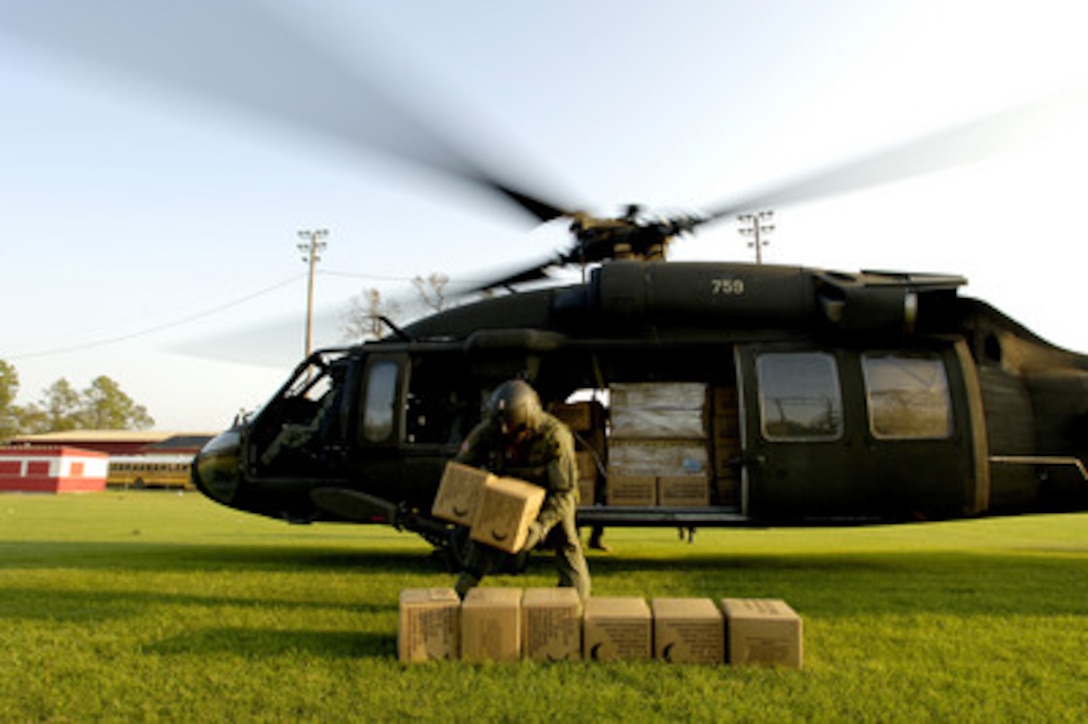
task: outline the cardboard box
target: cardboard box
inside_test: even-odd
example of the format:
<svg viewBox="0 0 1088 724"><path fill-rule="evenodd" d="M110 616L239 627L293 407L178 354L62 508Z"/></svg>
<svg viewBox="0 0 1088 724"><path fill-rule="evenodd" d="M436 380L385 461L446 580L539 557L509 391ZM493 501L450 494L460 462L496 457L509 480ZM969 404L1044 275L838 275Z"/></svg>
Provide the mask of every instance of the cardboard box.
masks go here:
<svg viewBox="0 0 1088 724"><path fill-rule="evenodd" d="M587 432L600 425L603 419L603 409L600 403L596 401L584 401L571 403L561 403L550 406L549 412L563 422L574 432Z"/></svg>
<svg viewBox="0 0 1088 724"><path fill-rule="evenodd" d="M467 594L460 608L461 660L471 662L494 661L516 661L521 657L521 619L520 608L522 593L518 588L472 588Z"/></svg>
<svg viewBox="0 0 1088 724"><path fill-rule="evenodd" d="M578 481L579 501L579 506L591 506L596 504L596 493L597 481L594 479L581 479Z"/></svg>
<svg viewBox="0 0 1088 724"><path fill-rule="evenodd" d="M620 440L614 439L609 442L608 458L610 475L612 471L630 475L672 475L702 473L709 470L708 446L706 440Z"/></svg>
<svg viewBox="0 0 1088 724"><path fill-rule="evenodd" d="M654 598L651 603L654 625L654 658L674 663L721 664L725 662L725 642L723 614L710 598Z"/></svg>
<svg viewBox="0 0 1088 724"><path fill-rule="evenodd" d="M652 614L644 599L636 597L591 597L585 602L583 624L583 657L588 660L601 661L634 660L649 660L652 654Z"/></svg>
<svg viewBox="0 0 1088 724"><path fill-rule="evenodd" d="M492 477L484 487L479 506L470 529L470 537L474 540L510 553L517 553L522 547L528 534L528 526L537 518L545 496L545 488L513 478L502 478Z"/></svg>
<svg viewBox="0 0 1088 724"><path fill-rule="evenodd" d="M611 415L611 432L613 439L688 439L703 438L707 436L707 425L703 410L639 408L613 408Z"/></svg>
<svg viewBox="0 0 1088 724"><path fill-rule="evenodd" d="M716 415L712 418L711 429L714 440L719 441L739 440L740 430L739 416L735 410L732 414Z"/></svg>
<svg viewBox="0 0 1088 724"><path fill-rule="evenodd" d="M726 598L720 602L725 617L728 659L729 663L737 665L752 664L778 665L796 668L803 668L803 639L802 620L794 610L783 601L775 599L738 599Z"/></svg>
<svg viewBox="0 0 1088 724"><path fill-rule="evenodd" d="M403 589L399 595L398 658L400 662L411 663L442 659L456 659L459 655L460 610L461 602L454 590L450 588Z"/></svg>
<svg viewBox="0 0 1088 724"><path fill-rule="evenodd" d="M715 489L718 503L725 505L739 505L741 502L741 478L739 472L731 470L715 475Z"/></svg>
<svg viewBox="0 0 1088 724"><path fill-rule="evenodd" d="M542 661L577 660L582 658L582 602L574 588L530 588L525 590L522 602L522 638L523 658Z"/></svg>
<svg viewBox="0 0 1088 724"><path fill-rule="evenodd" d="M658 505L668 507L704 507L710 505L710 492L709 477L704 473L694 475L683 475L661 476L657 478L658 494Z"/></svg>
<svg viewBox="0 0 1088 724"><path fill-rule="evenodd" d="M739 405L738 392L736 386L721 386L714 387L711 394L712 398L712 412L715 416L720 415L736 415Z"/></svg>
<svg viewBox="0 0 1088 724"><path fill-rule="evenodd" d="M610 386L610 404L614 415L616 409L632 408L653 409L672 409L701 410L706 406L707 394L707 385L699 382L641 382L637 383L615 383Z"/></svg>
<svg viewBox="0 0 1088 724"><path fill-rule="evenodd" d="M594 453L589 450L575 452L575 458L577 469L579 479L596 480L598 475L598 470Z"/></svg>
<svg viewBox="0 0 1088 724"><path fill-rule="evenodd" d="M494 476L489 472L451 461L446 466L431 511L433 516L447 521L471 527L485 486Z"/></svg>
<svg viewBox="0 0 1088 724"><path fill-rule="evenodd" d="M735 461L742 455L741 445L739 439L720 443L716 441L714 449L714 471L716 475L728 474L739 470L739 466Z"/></svg>
<svg viewBox="0 0 1088 724"><path fill-rule="evenodd" d="M656 506L657 484L655 475L627 475L609 470L606 486L605 504L612 506Z"/></svg>

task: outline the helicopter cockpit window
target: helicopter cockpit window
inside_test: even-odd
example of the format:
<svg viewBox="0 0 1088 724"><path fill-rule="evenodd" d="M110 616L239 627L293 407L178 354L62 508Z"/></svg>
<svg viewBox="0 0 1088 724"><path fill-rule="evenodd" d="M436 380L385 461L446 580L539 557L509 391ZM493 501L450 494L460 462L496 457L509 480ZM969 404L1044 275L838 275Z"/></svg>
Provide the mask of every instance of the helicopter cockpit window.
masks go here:
<svg viewBox="0 0 1088 724"><path fill-rule="evenodd" d="M950 394L944 366L939 358L888 354L867 354L862 356L871 431L875 437L885 439L929 439L950 437L952 431Z"/></svg>
<svg viewBox="0 0 1088 724"><path fill-rule="evenodd" d="M843 433L843 406L836 361L829 353L771 353L760 355L757 360L757 369L762 432L765 438L772 441L810 441L839 439Z"/></svg>
<svg viewBox="0 0 1088 724"><path fill-rule="evenodd" d="M283 472L296 467L314 468L315 462L327 463L329 447L342 441L344 421L342 403L343 380L346 372L346 365L335 361L323 360L300 369L280 395L272 400L257 414L253 437L255 447L260 451L259 459L266 472Z"/></svg>
<svg viewBox="0 0 1088 724"><path fill-rule="evenodd" d="M398 373L398 364L394 361L382 361L371 365L366 385L366 402L363 421L363 434L366 441L376 443L389 441L394 432L395 408Z"/></svg>

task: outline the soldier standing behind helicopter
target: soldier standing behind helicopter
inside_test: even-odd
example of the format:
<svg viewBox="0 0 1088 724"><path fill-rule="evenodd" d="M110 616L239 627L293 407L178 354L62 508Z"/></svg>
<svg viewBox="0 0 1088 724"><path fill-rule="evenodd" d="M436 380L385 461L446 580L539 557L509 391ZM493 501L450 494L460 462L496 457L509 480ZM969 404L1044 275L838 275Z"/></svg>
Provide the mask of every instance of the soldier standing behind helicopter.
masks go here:
<svg viewBox="0 0 1088 724"><path fill-rule="evenodd" d="M590 595L590 577L575 521L578 502L577 475L572 434L565 424L543 410L538 395L527 382L511 379L497 387L489 400L486 418L467 435L456 458L458 462L484 468L498 475L520 478L545 488L547 492L539 516L530 526L528 538L523 548L527 551L543 540L555 547L559 586L574 587L583 601ZM465 566L454 586L461 598L487 574L498 555L497 551L469 540Z"/></svg>

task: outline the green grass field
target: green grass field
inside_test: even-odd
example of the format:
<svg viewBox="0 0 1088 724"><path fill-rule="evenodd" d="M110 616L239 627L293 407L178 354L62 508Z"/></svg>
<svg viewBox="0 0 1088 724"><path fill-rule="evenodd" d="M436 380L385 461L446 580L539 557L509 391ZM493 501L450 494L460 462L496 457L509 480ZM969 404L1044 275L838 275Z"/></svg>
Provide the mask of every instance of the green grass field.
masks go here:
<svg viewBox="0 0 1088 724"><path fill-rule="evenodd" d="M0 495L0 720L480 720L938 720L1071 721L1088 719L1088 515L1047 516L873 528L698 531L694 545L679 541L675 529L609 530L613 553L589 558L598 595L775 597L787 600L804 618L806 667L803 671L721 666L675 666L662 663L467 664L444 662L404 667L395 660L398 591L406 587L452 585L453 577L428 557L429 548L415 537L385 529L341 526L292 527L223 509L194 494L110 493L80 496ZM495 576L484 585L525 587L554 584L551 559L541 556L521 577Z"/></svg>

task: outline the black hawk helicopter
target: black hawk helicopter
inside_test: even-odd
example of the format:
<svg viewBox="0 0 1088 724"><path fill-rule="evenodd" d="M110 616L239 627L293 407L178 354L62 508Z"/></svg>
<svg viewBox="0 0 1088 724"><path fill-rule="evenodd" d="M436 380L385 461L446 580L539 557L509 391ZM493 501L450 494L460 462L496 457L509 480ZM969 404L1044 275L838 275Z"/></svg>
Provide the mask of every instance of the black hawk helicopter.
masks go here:
<svg viewBox="0 0 1088 724"><path fill-rule="evenodd" d="M1088 357L1055 347L984 302L959 296L962 276L877 271L847 272L801 267L665 260L670 242L713 221L755 209L833 194L969 161L987 153L974 140L1040 111L1039 104L1001 114L723 204L705 214L654 217L633 206L615 218L601 218L555 203L495 174L268 16L195 2L166 8L124 3L123 11L135 16L121 29L100 22L90 37L83 24L111 13L72 1L61 15L18 2L10 7L2 27L79 56L263 113L359 145L353 118L340 119L314 92L358 99L362 112L398 118L409 143L377 141L379 149L500 194L541 222L568 219L573 242L564 252L482 286L504 292L428 316L367 343L312 353L261 409L212 440L194 459L193 482L207 497L232 508L295 522L333 521L395 525L445 547L452 529L429 515L442 470L480 414L490 389L513 376L530 380L549 409L569 422L578 439L584 487L579 523L602 526L705 526L849 524L1088 509ZM519 285L543 279L548 268L573 265L584 269L583 282L528 290ZM239 62L237 46L269 48L261 62ZM207 63L184 63L197 46Z"/></svg>

